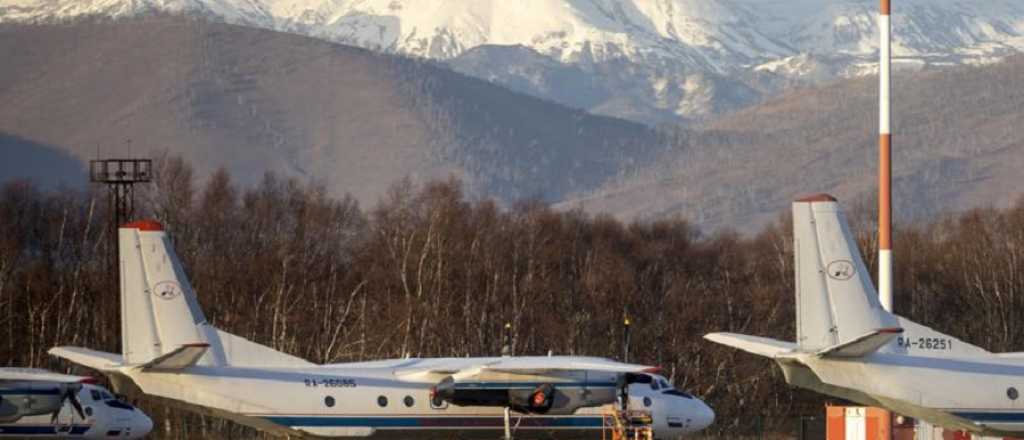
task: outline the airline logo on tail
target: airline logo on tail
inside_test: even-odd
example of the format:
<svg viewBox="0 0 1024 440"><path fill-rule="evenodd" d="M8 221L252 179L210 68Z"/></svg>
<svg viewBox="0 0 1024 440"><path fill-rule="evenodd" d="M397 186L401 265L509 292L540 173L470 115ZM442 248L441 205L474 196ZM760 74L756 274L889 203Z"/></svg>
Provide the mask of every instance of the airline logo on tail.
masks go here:
<svg viewBox="0 0 1024 440"><path fill-rule="evenodd" d="M160 298L166 300L174 299L182 294L180 286L175 281L162 281L164 282L157 283L154 289L155 294Z"/></svg>
<svg viewBox="0 0 1024 440"><path fill-rule="evenodd" d="M829 276L835 280L844 281L850 280L856 274L856 270L852 262L847 260L837 260L829 264L828 271Z"/></svg>

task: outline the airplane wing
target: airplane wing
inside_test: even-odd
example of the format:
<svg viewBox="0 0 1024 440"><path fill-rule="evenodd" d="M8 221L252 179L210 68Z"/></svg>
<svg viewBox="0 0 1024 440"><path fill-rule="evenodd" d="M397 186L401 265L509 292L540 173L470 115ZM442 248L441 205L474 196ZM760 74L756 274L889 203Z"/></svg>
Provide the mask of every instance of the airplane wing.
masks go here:
<svg viewBox="0 0 1024 440"><path fill-rule="evenodd" d="M509 358L500 360L494 363L481 366L481 370L496 372L531 374L540 374L550 372L579 371L594 371L618 373L652 373L661 369L651 366L622 363L600 358L581 358L577 359L569 358L552 359L542 358Z"/></svg>
<svg viewBox="0 0 1024 440"><path fill-rule="evenodd" d="M732 333L713 333L705 335L705 339L724 345L736 348L753 354L771 358L779 358L794 353L797 349L797 344L773 339Z"/></svg>
<svg viewBox="0 0 1024 440"><path fill-rule="evenodd" d="M488 372L519 374L527 375L531 374L540 375L552 373L560 373L576 371L588 371L618 373L652 373L660 370L660 368L646 365L628 364L601 358L569 357L511 357L505 358L493 359L483 363L471 365L462 365L457 368L447 368L435 366L421 369L413 368L398 370L395 374L400 377L409 379L436 376L451 376L457 380L469 379Z"/></svg>
<svg viewBox="0 0 1024 440"><path fill-rule="evenodd" d="M0 368L0 382L45 382L68 383L77 383L92 379L88 377L61 374L39 369L13 368Z"/></svg>
<svg viewBox="0 0 1024 440"><path fill-rule="evenodd" d="M876 351L904 332L902 328L885 328L873 331L844 343L824 348L815 354L820 357L843 357L852 358L865 356Z"/></svg>

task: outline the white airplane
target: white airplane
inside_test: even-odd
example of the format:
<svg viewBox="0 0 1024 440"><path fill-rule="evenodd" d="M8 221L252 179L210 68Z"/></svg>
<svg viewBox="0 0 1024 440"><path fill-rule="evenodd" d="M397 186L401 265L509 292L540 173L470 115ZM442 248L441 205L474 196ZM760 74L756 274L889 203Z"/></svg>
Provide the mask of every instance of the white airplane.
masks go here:
<svg viewBox="0 0 1024 440"><path fill-rule="evenodd" d="M25 438L138 439L149 433L153 425L151 419L140 410L115 398L105 389L95 384L92 378L59 374L37 369L0 368L0 438Z"/></svg>
<svg viewBox="0 0 1024 440"><path fill-rule="evenodd" d="M625 409L648 413L657 438L673 438L705 428L713 421L714 413L703 401L675 389L650 367L584 357L517 357L404 359L319 366L214 328L207 323L181 264L160 224L141 220L119 229L123 354L114 354L73 347L54 347L49 353L108 375L118 391L132 389L190 409L222 417L269 432L294 436L403 438L460 437L595 438L609 421L605 414L625 403Z"/></svg>
<svg viewBox="0 0 1024 440"><path fill-rule="evenodd" d="M1011 436L1024 432L1024 402L1019 391L1024 387L1024 353L995 354L883 310L844 216L835 199L827 195L818 195L796 201L793 205L797 334L796 343L739 334L717 333L706 335L709 340L773 359L781 368L789 384L866 405L882 407L948 428L986 435Z"/></svg>

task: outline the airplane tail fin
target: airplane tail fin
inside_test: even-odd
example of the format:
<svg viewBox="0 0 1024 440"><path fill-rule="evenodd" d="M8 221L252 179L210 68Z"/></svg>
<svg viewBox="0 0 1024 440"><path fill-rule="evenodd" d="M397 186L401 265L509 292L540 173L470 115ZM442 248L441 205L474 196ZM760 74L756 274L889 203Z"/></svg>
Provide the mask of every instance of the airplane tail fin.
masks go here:
<svg viewBox="0 0 1024 440"><path fill-rule="evenodd" d="M900 323L896 317L883 309L845 217L836 200L829 195L816 195L793 202L794 253L796 273L797 343L800 351L827 354L862 353L869 348L873 351L886 344L899 333Z"/></svg>
<svg viewBox="0 0 1024 440"><path fill-rule="evenodd" d="M206 321L182 265L161 225L154 221L138 221L122 226L119 231L120 270L121 294L122 350L125 363L130 365L145 364L176 351L182 347L208 343L205 333L200 328Z"/></svg>
<svg viewBox="0 0 1024 440"><path fill-rule="evenodd" d="M793 344L751 336L717 333L704 336L709 340L756 354L776 359L785 359L809 355L852 358L867 356L878 351L928 357L958 357L991 355L986 350L891 313L882 308L875 289L844 215L835 199L828 195L820 194L800 199L793 203L794 256L797 342Z"/></svg>
<svg viewBox="0 0 1024 440"><path fill-rule="evenodd" d="M208 324L182 264L162 226L155 221L143 220L122 226L119 230L122 350L124 364L155 370L178 370L194 365L279 366L309 366L308 362L216 329Z"/></svg>

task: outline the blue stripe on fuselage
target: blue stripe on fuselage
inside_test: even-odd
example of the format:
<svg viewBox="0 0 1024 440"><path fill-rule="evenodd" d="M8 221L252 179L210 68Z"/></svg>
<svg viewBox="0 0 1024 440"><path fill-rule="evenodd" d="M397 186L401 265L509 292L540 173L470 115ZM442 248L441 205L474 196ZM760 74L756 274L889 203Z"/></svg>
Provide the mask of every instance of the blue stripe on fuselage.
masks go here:
<svg viewBox="0 0 1024 440"><path fill-rule="evenodd" d="M489 428L500 429L504 427L504 420L502 416L479 417L467 416L419 417L397 416L368 417L362 416L355 417L311 416L265 416L264 419L279 425L292 427L366 427L387 429L392 428ZM603 418L599 416L532 417L517 418L517 425L522 428L599 428L603 426Z"/></svg>
<svg viewBox="0 0 1024 440"><path fill-rule="evenodd" d="M23 436L32 435L47 435L52 436L57 435L57 427L53 425L0 425L0 435L19 435ZM84 435L91 427L91 425L73 425L71 430L66 433L73 435Z"/></svg>
<svg viewBox="0 0 1024 440"><path fill-rule="evenodd" d="M1024 413L1018 412L992 412L970 411L963 411L961 412L951 412L952 415L966 419L974 422L989 423L1024 423Z"/></svg>

